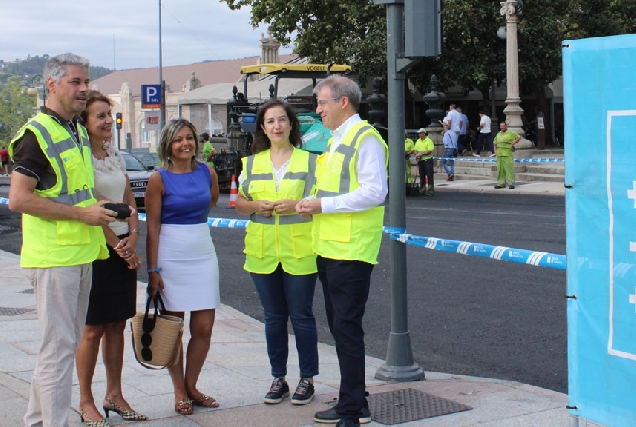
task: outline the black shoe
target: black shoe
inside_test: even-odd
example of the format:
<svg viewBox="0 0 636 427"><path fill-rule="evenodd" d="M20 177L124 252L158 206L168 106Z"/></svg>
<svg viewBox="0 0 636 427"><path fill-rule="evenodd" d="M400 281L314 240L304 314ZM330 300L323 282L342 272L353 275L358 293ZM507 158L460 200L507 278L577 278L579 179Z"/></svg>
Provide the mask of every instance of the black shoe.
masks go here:
<svg viewBox="0 0 636 427"><path fill-rule="evenodd" d="M497 185L493 187L496 189L501 189L505 188L505 185Z"/></svg>
<svg viewBox="0 0 636 427"><path fill-rule="evenodd" d="M302 378L299 382L295 391L292 398L291 403L295 405L305 405L311 402L314 395L314 386L310 383L308 379Z"/></svg>
<svg viewBox="0 0 636 427"><path fill-rule="evenodd" d="M284 398L289 396L289 387L287 382L282 378L275 378L271 386L269 391L266 395L264 399L264 403L271 404L277 404L281 402Z"/></svg>
<svg viewBox="0 0 636 427"><path fill-rule="evenodd" d="M316 412L314 418L315 421L319 423L334 424L340 422L340 417L337 413L335 408L331 408L324 411ZM371 416L370 411L368 407L364 407L362 410L362 414L359 418L359 424L367 424L371 422Z"/></svg>
<svg viewBox="0 0 636 427"><path fill-rule="evenodd" d="M515 185L509 185L509 187L507 188L511 189L515 189Z"/></svg>
<svg viewBox="0 0 636 427"><path fill-rule="evenodd" d="M339 421L336 425L336 427L358 427L361 425L348 419L347 419Z"/></svg>

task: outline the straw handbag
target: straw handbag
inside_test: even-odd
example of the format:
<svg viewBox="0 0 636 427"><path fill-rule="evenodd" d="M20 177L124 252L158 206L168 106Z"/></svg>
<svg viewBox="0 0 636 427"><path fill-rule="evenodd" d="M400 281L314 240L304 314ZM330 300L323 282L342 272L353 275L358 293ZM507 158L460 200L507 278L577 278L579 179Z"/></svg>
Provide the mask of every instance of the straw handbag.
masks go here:
<svg viewBox="0 0 636 427"><path fill-rule="evenodd" d="M148 369L162 369L174 365L178 360L181 352L184 323L183 319L175 316L157 313L161 305L161 313L165 312L165 306L159 293L154 297L148 296L145 313L136 313L131 322L133 348L136 359L141 365ZM154 314L149 314L151 302L154 302Z"/></svg>

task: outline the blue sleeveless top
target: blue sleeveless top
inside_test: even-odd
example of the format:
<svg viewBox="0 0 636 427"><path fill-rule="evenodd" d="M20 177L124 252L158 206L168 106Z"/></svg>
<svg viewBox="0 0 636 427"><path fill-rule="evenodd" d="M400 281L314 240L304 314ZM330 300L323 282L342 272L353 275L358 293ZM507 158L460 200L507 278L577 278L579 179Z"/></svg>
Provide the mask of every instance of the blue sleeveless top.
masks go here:
<svg viewBox="0 0 636 427"><path fill-rule="evenodd" d="M162 201L161 224L176 224L187 225L203 223L207 223L207 216L210 210L211 198L210 189L212 185L212 178L208 167L203 163L197 163L197 169L191 172L180 174L176 174L159 167L158 170L163 180L165 190Z"/></svg>

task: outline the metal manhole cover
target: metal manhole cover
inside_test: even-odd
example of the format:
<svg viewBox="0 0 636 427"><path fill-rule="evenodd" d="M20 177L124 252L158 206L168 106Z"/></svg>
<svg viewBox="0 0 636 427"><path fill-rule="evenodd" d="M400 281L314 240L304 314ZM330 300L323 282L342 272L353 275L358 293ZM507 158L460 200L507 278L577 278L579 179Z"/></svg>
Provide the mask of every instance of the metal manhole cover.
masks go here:
<svg viewBox="0 0 636 427"><path fill-rule="evenodd" d="M438 397L415 389L408 388L376 394L371 394L368 399L370 411L372 415L372 419L377 422L382 424L389 425L397 424L464 411L472 409L471 407L454 401Z"/></svg>
<svg viewBox="0 0 636 427"><path fill-rule="evenodd" d="M17 308L9 307L0 307L0 316L15 316L36 311L33 309Z"/></svg>
<svg viewBox="0 0 636 427"><path fill-rule="evenodd" d="M20 292L20 293L27 294L34 294L34 288L28 288L30 289L26 289Z"/></svg>

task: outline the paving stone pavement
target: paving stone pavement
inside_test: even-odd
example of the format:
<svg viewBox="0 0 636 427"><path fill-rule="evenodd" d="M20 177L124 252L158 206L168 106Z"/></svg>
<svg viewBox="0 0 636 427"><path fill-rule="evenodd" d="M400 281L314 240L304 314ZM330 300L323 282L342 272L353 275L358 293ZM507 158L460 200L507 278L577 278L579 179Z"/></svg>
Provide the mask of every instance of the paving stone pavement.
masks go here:
<svg viewBox="0 0 636 427"><path fill-rule="evenodd" d="M264 405L262 399L271 382L264 338L264 324L224 304L217 312L212 345L199 381L200 389L216 397L222 406L215 409L196 408L192 416L182 416L175 413L170 377L165 370L147 370L136 362L130 343L130 327L126 331L126 345L123 374L125 396L134 408L150 417L150 421L127 423L111 412L111 425L129 424L140 427L199 426L231 426L285 427L314 426L313 413L328 408L326 404L336 399L339 376L335 347L319 344L320 375L315 378L316 396L309 405L293 406L288 399L277 405ZM410 388L473 407L468 411L399 424L405 427L423 426L430 427L484 426L491 427L524 426L569 426L569 415L566 409L567 395L515 382L431 372L426 372L426 381L388 382L374 379L375 372L384 362L379 359L366 357L366 387L371 394ZM25 310L22 314L8 315L0 313L0 419L0 427L20 427L26 409L30 379L36 363L39 341L39 334L32 288L19 267L19 256L0 250L0 307ZM105 373L100 357L95 374L93 390L99 405L105 390ZM145 306L144 298L145 284L140 282L138 286L138 308L141 312ZM84 426L78 414L71 413L70 427ZM77 405L80 396L76 377L73 383L73 404ZM294 349L290 353L289 367L298 366ZM287 377L292 389L298 380L293 374ZM290 336L290 348L295 348L294 337ZM385 425L374 421L369 426Z"/></svg>

